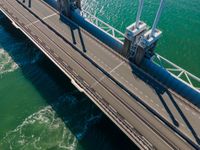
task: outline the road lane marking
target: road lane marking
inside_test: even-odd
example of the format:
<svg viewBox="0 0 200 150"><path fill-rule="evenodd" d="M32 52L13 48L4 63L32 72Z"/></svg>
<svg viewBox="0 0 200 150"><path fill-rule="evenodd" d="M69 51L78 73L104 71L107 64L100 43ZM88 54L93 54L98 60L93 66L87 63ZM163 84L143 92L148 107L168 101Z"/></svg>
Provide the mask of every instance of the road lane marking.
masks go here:
<svg viewBox="0 0 200 150"><path fill-rule="evenodd" d="M189 110L188 107L186 107L184 108L188 111Z"/></svg>
<svg viewBox="0 0 200 150"><path fill-rule="evenodd" d="M196 113L192 112L193 115L196 116Z"/></svg>
<svg viewBox="0 0 200 150"><path fill-rule="evenodd" d="M39 38L38 37L39 42L41 42L43 41Z"/></svg>
<svg viewBox="0 0 200 150"><path fill-rule="evenodd" d="M182 123L180 123L182 127L186 128L184 127L186 126Z"/></svg>
<svg viewBox="0 0 200 150"><path fill-rule="evenodd" d="M33 22L26 25L25 27L28 27L35 24L39 22L41 20L37 20ZM41 19L44 20L56 15L58 13L54 13L50 15L43 18Z"/></svg>
<svg viewBox="0 0 200 150"><path fill-rule="evenodd" d="M50 49L48 45L45 46L47 47L45 48Z"/></svg>
<svg viewBox="0 0 200 150"><path fill-rule="evenodd" d="M119 64L109 72L109 74L116 70L117 69L126 62L123 61Z"/></svg>
<svg viewBox="0 0 200 150"><path fill-rule="evenodd" d="M107 78L107 75L102 76L98 81L96 81L92 86L91 84L91 88L92 88L102 81L106 76ZM124 61L123 61L119 64L109 72L107 73L110 74L113 72L122 65L123 65Z"/></svg>
<svg viewBox="0 0 200 150"><path fill-rule="evenodd" d="M160 109L164 112L165 112L165 109L164 108Z"/></svg>

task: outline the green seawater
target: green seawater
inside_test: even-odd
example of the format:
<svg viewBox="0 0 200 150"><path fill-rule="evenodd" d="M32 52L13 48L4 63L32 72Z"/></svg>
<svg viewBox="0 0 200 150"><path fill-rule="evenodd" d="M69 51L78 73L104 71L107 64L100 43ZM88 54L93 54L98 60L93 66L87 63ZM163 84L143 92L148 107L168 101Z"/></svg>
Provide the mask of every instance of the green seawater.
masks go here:
<svg viewBox="0 0 200 150"><path fill-rule="evenodd" d="M55 65L42 54L39 49L30 42L21 32L16 30L4 16L0 14L0 150L33 150L37 149L46 150L59 150L63 149L72 150L106 150L137 149L135 145L96 107L84 94L79 92ZM163 31L163 35L158 44L156 52L192 73L200 77L200 0L166 0L165 8L159 23L159 28ZM83 0L83 4L91 13L96 15L103 20L123 32L127 26L134 22L138 3L137 0ZM145 2L144 10L141 18L151 26L157 9L159 4L159 0L150 0Z"/></svg>
<svg viewBox="0 0 200 150"><path fill-rule="evenodd" d="M165 0L165 6L159 23L158 28L163 31L163 37L159 40L156 52L178 65L188 71L199 77L200 77L200 14L200 0ZM138 0L83 0L83 6L92 14L94 14L105 22L111 25L117 29L124 33L127 26L135 22L138 4ZM141 20L145 21L151 28L159 5L160 0L145 0L144 3L144 7Z"/></svg>

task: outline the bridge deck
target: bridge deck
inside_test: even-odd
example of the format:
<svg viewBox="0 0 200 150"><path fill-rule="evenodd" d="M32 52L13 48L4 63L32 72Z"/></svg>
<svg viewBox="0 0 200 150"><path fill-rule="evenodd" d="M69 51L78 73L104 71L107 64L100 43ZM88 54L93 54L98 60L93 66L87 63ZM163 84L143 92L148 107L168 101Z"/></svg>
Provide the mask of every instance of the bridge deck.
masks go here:
<svg viewBox="0 0 200 150"><path fill-rule="evenodd" d="M200 112L194 107L185 102L187 101L170 90L166 90L157 82L133 65L129 63L113 52L110 48L106 46L84 30L69 20L65 20L65 24L60 20L60 16L57 11L53 9L43 2L39 0L33 0L31 8L27 8L27 4L23 5L15 0L0 0L0 7L3 13L13 21L67 76L76 82L76 87L81 87L84 91L104 113L106 113L113 121L119 127L141 148L145 148L146 139L156 147L160 149L178 148L183 149L193 149L184 139L199 147L200 130L199 126L200 122Z"/></svg>

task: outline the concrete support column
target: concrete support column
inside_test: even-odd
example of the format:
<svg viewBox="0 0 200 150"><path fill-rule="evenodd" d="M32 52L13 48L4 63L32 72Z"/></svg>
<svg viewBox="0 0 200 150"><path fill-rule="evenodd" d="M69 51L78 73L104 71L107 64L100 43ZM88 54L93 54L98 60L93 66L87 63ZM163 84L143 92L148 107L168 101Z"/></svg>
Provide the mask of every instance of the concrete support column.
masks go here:
<svg viewBox="0 0 200 150"><path fill-rule="evenodd" d="M76 0L76 4L79 9L81 10L81 0Z"/></svg>
<svg viewBox="0 0 200 150"><path fill-rule="evenodd" d="M132 42L132 41L125 37L124 45L122 53L121 52L122 56L123 56L127 58L130 51L131 46Z"/></svg>
<svg viewBox="0 0 200 150"><path fill-rule="evenodd" d="M31 7L31 0L29 0L28 5L28 7Z"/></svg>
<svg viewBox="0 0 200 150"><path fill-rule="evenodd" d="M70 0L57 0L58 10L59 8L60 13L61 13L66 16L70 16Z"/></svg>

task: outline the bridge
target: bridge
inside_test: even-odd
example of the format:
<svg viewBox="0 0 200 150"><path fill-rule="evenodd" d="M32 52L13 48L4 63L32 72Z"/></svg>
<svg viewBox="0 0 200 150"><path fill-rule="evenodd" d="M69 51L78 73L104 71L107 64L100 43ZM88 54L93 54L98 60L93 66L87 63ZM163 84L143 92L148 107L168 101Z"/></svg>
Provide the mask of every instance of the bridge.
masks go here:
<svg viewBox="0 0 200 150"><path fill-rule="evenodd" d="M123 52L120 52L107 44L103 42L82 26L79 21L75 20L77 11L79 13L81 8L80 1L74 1L68 4L69 1L57 1L59 2L62 13L41 0L0 0L0 9L10 20L15 27L20 30L53 62L65 73L67 77L71 79L72 84L87 95L132 141L141 149L160 149L164 150L173 149L200 149L200 111L198 107L192 103L188 97L165 85L142 68L143 59L147 60L153 56L153 46L151 45L156 43L161 33L156 27L157 21L160 15L160 11L158 11L154 26L149 32L144 29L145 23L139 20L140 10L137 19L139 22L127 28L127 33L124 42ZM141 25L141 29L145 36L133 44L134 35L138 35L133 29L135 25ZM199 100L199 90L194 88L183 82L183 84L194 91L196 99ZM137 51L134 51L135 44L141 48ZM152 35L149 44L145 45L144 39L148 44L149 40L148 37ZM147 55L143 53L142 48L148 51ZM134 33L130 38L128 31ZM129 53L134 57L127 59ZM143 6L141 2L139 11ZM162 2L159 9L162 10Z"/></svg>

